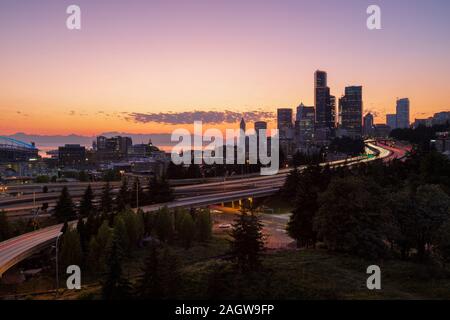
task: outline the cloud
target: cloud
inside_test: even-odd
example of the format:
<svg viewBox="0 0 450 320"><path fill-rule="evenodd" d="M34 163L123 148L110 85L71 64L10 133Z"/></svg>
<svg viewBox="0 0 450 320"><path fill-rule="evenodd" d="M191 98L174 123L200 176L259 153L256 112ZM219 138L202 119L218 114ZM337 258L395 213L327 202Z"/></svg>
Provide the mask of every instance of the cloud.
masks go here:
<svg viewBox="0 0 450 320"><path fill-rule="evenodd" d="M128 113L125 117L125 119L139 123L147 123L152 122L177 125L175 124L191 124L195 121L201 121L205 123L215 124L224 123L236 123L243 117L246 121L251 122L262 120L270 120L274 119L275 115L273 112L264 111L260 110L243 112L243 113L226 110L224 111L201 111L183 112L175 113L171 112L167 113Z"/></svg>

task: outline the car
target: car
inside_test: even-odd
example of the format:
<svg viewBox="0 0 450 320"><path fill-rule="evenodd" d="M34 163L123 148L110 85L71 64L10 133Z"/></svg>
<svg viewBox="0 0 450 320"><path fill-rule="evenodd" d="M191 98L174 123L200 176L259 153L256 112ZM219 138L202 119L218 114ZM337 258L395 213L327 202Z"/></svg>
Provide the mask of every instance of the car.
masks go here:
<svg viewBox="0 0 450 320"><path fill-rule="evenodd" d="M221 229L227 229L232 228L232 225L230 224L220 224L218 227Z"/></svg>

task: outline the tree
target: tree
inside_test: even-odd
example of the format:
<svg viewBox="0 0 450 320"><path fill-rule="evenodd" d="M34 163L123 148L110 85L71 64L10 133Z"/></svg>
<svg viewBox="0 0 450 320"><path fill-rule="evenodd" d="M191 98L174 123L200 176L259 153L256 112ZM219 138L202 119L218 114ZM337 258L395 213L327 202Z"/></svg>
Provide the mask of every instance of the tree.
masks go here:
<svg viewBox="0 0 450 320"><path fill-rule="evenodd" d="M71 220L75 217L75 213L74 204L70 195L67 187L65 185L62 190L58 201L55 208L55 216L60 223L63 222Z"/></svg>
<svg viewBox="0 0 450 320"><path fill-rule="evenodd" d="M179 235L182 245L186 248L184 249L188 249L190 248L195 236L195 229L194 222L191 215L189 214L184 213L182 217L181 223L180 226Z"/></svg>
<svg viewBox="0 0 450 320"><path fill-rule="evenodd" d="M170 212L167 207L164 207L158 211L156 218L155 228L158 239L164 242L173 240L174 229L174 225L173 216Z"/></svg>
<svg viewBox="0 0 450 320"><path fill-rule="evenodd" d="M159 262L159 273L163 290L161 299L176 299L180 290L181 284L181 280L179 269L179 263L178 258L169 247L165 247L160 255Z"/></svg>
<svg viewBox="0 0 450 320"><path fill-rule="evenodd" d="M159 182L158 191L159 189L157 202L159 203L163 203L172 201L174 198L173 190L170 185L168 180L167 180L165 176L162 176L160 181Z"/></svg>
<svg viewBox="0 0 450 320"><path fill-rule="evenodd" d="M82 182L86 182L89 181L89 175L83 170L79 173L78 178L78 180Z"/></svg>
<svg viewBox="0 0 450 320"><path fill-rule="evenodd" d="M130 253L129 249L131 245L130 242L128 233L125 224L123 217L121 215L117 216L114 222L114 237L117 238L122 254L126 255Z"/></svg>
<svg viewBox="0 0 450 320"><path fill-rule="evenodd" d="M331 175L330 168L326 167L322 169L318 166L309 166L300 173L298 174L297 181L295 185L295 189L285 184L286 188L296 191L294 193L290 192L289 200L294 199L294 209L287 226L288 234L297 241L297 247L308 246L315 246L317 238L317 234L314 230L313 226L313 222L319 208L318 201L318 193L324 191L328 185Z"/></svg>
<svg viewBox="0 0 450 320"><path fill-rule="evenodd" d="M300 171L297 169L299 168L295 168L291 171L290 171L285 181L283 186L280 191L282 198L290 200L294 198L297 193L297 189L299 185L301 179L300 176Z"/></svg>
<svg viewBox="0 0 450 320"><path fill-rule="evenodd" d="M106 271L103 283L102 284L102 293L103 299L110 300L121 300L130 298L131 290L131 284L124 276L122 267L123 257L122 244L121 246L122 236L117 229L114 232L113 238L108 253L106 263Z"/></svg>
<svg viewBox="0 0 450 320"><path fill-rule="evenodd" d="M128 239L128 245L127 252L131 252L137 245L138 241L142 239L144 232L144 228L142 219L142 215L136 214L131 210L126 210L120 214L118 218L122 219L123 223L124 223Z"/></svg>
<svg viewBox="0 0 450 320"><path fill-rule="evenodd" d="M248 214L244 209L234 224L231 233L232 239L230 245L230 253L236 262L239 269L243 272L248 272L260 268L260 258L264 248L264 237L262 233L262 225L257 216L252 213Z"/></svg>
<svg viewBox="0 0 450 320"><path fill-rule="evenodd" d="M88 242L89 241L87 231L86 226L84 222L83 218L80 217L77 223L77 225L76 229L78 233L80 240L81 248L83 252L87 252Z"/></svg>
<svg viewBox="0 0 450 320"><path fill-rule="evenodd" d="M93 202L94 198L93 189L92 191L91 185L88 185L80 202L79 211L79 215L83 217L86 217L94 211L94 207Z"/></svg>
<svg viewBox="0 0 450 320"><path fill-rule="evenodd" d="M415 199L415 209L413 213L415 220L415 231L418 256L419 260L423 260L425 256L426 250L432 243L442 225L448 222L450 217L450 197L437 185L424 185L417 188Z"/></svg>
<svg viewBox="0 0 450 320"><path fill-rule="evenodd" d="M126 178L123 178L121 186L116 198L115 209L118 213L126 209L127 205L131 204L130 203L130 193L128 187L128 182Z"/></svg>
<svg viewBox="0 0 450 320"><path fill-rule="evenodd" d="M163 203L171 201L174 199L173 190L168 182L164 176L159 180L155 176L149 180L148 190L146 198L148 203Z"/></svg>
<svg viewBox="0 0 450 320"><path fill-rule="evenodd" d="M143 274L138 281L136 292L138 297L141 299L146 299L153 300L160 299L163 295L164 290L161 281L159 258L159 252L156 246L152 245L149 250L149 253L145 260L145 264L143 270Z"/></svg>
<svg viewBox="0 0 450 320"><path fill-rule="evenodd" d="M296 240L298 249L303 246L307 247L310 245L315 246L317 235L313 227L313 222L318 210L318 205L317 200L318 196L317 189L312 185L307 186L303 183L300 184L295 201L295 208L289 220L286 230L291 237Z"/></svg>
<svg viewBox="0 0 450 320"><path fill-rule="evenodd" d="M0 211L0 242L6 240L11 237L12 233L11 225L7 219L5 211L1 210L3 211Z"/></svg>
<svg viewBox="0 0 450 320"><path fill-rule="evenodd" d="M387 228L386 227L388 219L384 205L385 200L379 187L370 181L350 176L345 178L336 178L332 180L326 191L319 195L319 209L315 218L314 225L314 229L323 240L329 249L339 251L346 252L365 257L374 258L381 258L386 252L386 246L384 241L387 237Z"/></svg>
<svg viewBox="0 0 450 320"><path fill-rule="evenodd" d="M81 265L82 259L82 251L81 247L79 233L75 230L67 230L65 234L61 237L60 261L61 265L63 271L70 265Z"/></svg>
<svg viewBox="0 0 450 320"><path fill-rule="evenodd" d="M209 210L200 210L200 211L197 215L195 221L195 227L198 241L203 242L205 242L211 239L212 235L212 226L211 215Z"/></svg>
<svg viewBox="0 0 450 320"><path fill-rule="evenodd" d="M112 237L113 234L108 222L104 221L100 227L96 236L91 238L88 249L87 263L91 272L94 273L103 273L105 269L106 265L106 261L108 249L111 245Z"/></svg>
<svg viewBox="0 0 450 320"><path fill-rule="evenodd" d="M437 234L434 241L434 247L442 262L444 266L450 261L450 220L448 221L442 225Z"/></svg>
<svg viewBox="0 0 450 320"><path fill-rule="evenodd" d="M106 214L111 214L113 210L113 204L111 188L109 181L104 186L102 192L100 202L100 207L102 212Z"/></svg>
<svg viewBox="0 0 450 320"><path fill-rule="evenodd" d="M182 164L178 165L175 165L171 160L167 169L168 178L171 179L181 179L185 178L186 174L186 171L183 165Z"/></svg>

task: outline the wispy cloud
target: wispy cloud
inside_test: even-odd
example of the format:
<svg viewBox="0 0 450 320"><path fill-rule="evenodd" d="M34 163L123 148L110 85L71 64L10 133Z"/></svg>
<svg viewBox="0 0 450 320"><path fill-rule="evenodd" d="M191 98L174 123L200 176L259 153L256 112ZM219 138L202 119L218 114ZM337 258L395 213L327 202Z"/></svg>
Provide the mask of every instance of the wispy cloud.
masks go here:
<svg viewBox="0 0 450 320"><path fill-rule="evenodd" d="M127 120L139 123L147 123L152 122L168 124L191 124L195 121L201 121L205 123L215 124L222 123L237 123L242 117L247 121L251 122L261 120L270 120L274 119L275 114L271 112L259 110L243 112L244 113L226 110L224 111L202 111L182 112L174 113L170 112L166 113L128 113L125 117Z"/></svg>

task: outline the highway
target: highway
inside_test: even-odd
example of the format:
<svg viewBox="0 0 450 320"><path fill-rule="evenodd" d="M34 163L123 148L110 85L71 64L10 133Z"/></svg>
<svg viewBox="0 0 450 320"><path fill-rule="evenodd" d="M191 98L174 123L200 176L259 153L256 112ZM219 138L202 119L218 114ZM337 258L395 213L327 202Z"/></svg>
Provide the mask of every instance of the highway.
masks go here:
<svg viewBox="0 0 450 320"><path fill-rule="evenodd" d="M249 197L262 197L271 195L277 192L283 184L286 177L291 169L282 169L277 175L252 177L246 179L208 183L190 186L183 186L177 188L190 189L195 189L200 194L193 196L174 200L170 203L147 206L140 208L147 212L156 211L165 205L169 208L186 207L200 207L224 202L228 202ZM56 240L62 225L60 224L16 237L0 243L0 277L11 267L35 253ZM373 158L359 157L350 159L331 162L327 165L334 166L349 166L363 162L372 161L376 159L385 159L393 156L393 151L387 149L373 144L369 144L370 147L379 151L379 155ZM216 191L211 193L211 189Z"/></svg>

